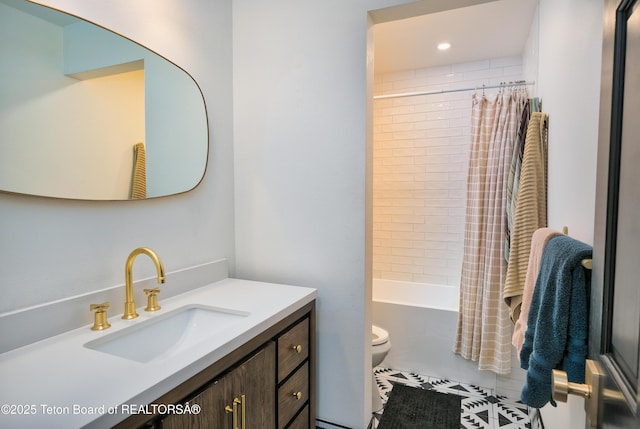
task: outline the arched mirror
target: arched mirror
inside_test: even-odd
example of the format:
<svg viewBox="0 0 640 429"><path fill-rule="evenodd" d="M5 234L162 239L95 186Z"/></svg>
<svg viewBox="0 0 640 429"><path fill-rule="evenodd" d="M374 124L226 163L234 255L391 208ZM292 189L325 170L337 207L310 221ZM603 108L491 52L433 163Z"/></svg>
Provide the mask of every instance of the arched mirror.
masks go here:
<svg viewBox="0 0 640 429"><path fill-rule="evenodd" d="M193 79L181 68L134 42L86 21L24 0L0 0L0 190L14 193L82 200L124 200L159 197L185 192L197 186L205 173L208 151L208 130L206 110L201 91Z"/></svg>

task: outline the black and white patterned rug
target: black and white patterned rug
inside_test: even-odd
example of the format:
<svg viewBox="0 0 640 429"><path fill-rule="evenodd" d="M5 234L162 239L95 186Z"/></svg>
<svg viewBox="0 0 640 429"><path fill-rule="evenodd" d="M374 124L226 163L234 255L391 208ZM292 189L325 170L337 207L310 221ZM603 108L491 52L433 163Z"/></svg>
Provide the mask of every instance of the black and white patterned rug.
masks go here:
<svg viewBox="0 0 640 429"><path fill-rule="evenodd" d="M394 383L445 393L452 393L462 397L461 405L462 409L460 424L460 429L531 429L531 425L527 406L517 401L509 399L503 396L495 395L491 389L461 383L453 381L385 368L378 367L373 370L381 397L385 405ZM374 414L373 428L376 428L384 409L380 412Z"/></svg>

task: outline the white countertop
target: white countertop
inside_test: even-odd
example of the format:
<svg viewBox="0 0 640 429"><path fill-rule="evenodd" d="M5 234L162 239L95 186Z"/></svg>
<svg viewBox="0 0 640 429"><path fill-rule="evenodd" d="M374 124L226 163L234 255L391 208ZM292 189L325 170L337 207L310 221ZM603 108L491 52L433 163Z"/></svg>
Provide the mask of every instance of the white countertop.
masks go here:
<svg viewBox="0 0 640 429"><path fill-rule="evenodd" d="M110 427L212 364L249 340L316 298L316 289L234 279L226 279L165 300L160 299L161 310L154 313L145 312L138 302L139 317L133 320L121 320L123 303L112 303L108 318L111 328L99 332L90 330L91 324L0 355L0 427L17 428L45 427L49 428ZM199 304L250 312L249 316L241 318L227 329L208 340L191 347L187 352L156 362L140 363L84 347L85 343L189 304Z"/></svg>

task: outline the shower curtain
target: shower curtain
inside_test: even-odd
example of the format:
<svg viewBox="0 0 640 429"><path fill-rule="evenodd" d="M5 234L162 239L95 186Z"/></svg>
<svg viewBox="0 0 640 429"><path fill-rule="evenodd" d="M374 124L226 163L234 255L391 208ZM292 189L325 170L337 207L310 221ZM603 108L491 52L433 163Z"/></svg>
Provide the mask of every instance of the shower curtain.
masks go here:
<svg viewBox="0 0 640 429"><path fill-rule="evenodd" d="M493 371L499 374L509 373L511 369L511 344L512 326L509 316L509 308L504 304L502 293L506 272L504 241L507 229L506 208L506 188L517 130L527 101L526 93L519 91L509 91L498 94L494 101L474 93L472 105L471 149L469 163L463 263L460 290L459 318L454 352L465 358L478 362L479 369Z"/></svg>

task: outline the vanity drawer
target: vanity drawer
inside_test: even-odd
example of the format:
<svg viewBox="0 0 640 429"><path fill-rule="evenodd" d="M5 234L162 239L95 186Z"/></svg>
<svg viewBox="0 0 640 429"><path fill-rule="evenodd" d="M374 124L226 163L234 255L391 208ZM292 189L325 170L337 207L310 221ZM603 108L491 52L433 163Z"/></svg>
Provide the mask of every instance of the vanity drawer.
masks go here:
<svg viewBox="0 0 640 429"><path fill-rule="evenodd" d="M307 403L309 396L309 378L308 361L283 384L278 388L278 425L279 429L284 428L291 419L298 411L301 407Z"/></svg>
<svg viewBox="0 0 640 429"><path fill-rule="evenodd" d="M284 379L299 365L308 357L309 351L309 319L305 318L282 335L278 337L277 341L278 357L278 384Z"/></svg>
<svg viewBox="0 0 640 429"><path fill-rule="evenodd" d="M287 428L288 429L309 429L309 406L307 405Z"/></svg>

